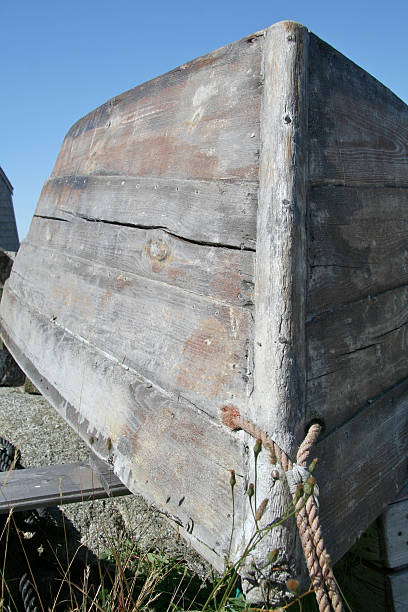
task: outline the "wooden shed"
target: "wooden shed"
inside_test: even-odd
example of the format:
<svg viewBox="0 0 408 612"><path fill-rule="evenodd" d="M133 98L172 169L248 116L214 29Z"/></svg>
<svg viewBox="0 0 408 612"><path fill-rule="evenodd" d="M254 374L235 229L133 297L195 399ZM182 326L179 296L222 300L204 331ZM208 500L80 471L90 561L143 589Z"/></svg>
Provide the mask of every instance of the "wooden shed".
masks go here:
<svg viewBox="0 0 408 612"><path fill-rule="evenodd" d="M13 188L9 180L1 167L0 168L0 249L7 251L16 252L19 247L19 241L15 217L12 198L13 192Z"/></svg>
<svg viewBox="0 0 408 612"><path fill-rule="evenodd" d="M236 473L232 558L240 555L254 528L246 489L253 478L253 440L245 431L233 432L222 422L222 409L236 410L265 432L293 459L309 423L316 419L324 429L312 456L320 459L316 476L320 487L321 519L329 552L336 562L407 482L408 415L408 115L407 106L379 82L298 23L281 22L191 62L116 97L78 121L68 132L49 180L45 183L27 238L23 241L1 302L1 335L20 365L46 397L101 458L111 461L120 479L134 492L141 493L174 521L196 549L221 570L228 555L232 526L230 469ZM302 575L303 561L292 522L273 530L252 553L252 563L241 571L253 588L273 589L292 575ZM272 469L266 452L258 457L258 499L270 499L260 525L271 523L290 504L287 482ZM277 562L262 572L269 550L279 548Z"/></svg>

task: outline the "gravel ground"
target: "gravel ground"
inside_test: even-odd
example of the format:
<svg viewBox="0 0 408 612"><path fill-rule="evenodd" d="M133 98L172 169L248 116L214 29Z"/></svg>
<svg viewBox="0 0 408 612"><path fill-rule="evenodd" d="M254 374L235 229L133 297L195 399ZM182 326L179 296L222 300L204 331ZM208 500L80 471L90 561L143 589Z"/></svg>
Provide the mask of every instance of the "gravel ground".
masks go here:
<svg viewBox="0 0 408 612"><path fill-rule="evenodd" d="M173 556L185 558L189 566L201 576L208 575L209 567L185 542L166 518L136 494L120 498L101 500L64 505L53 511L56 521L61 522L63 517L66 524L70 548L74 551L81 542L81 553L100 555L109 551L111 541L117 543L126 539L136 543L143 550L158 548ZM21 450L23 467L27 467L88 460L89 450L77 434L73 431L42 396L25 394L23 388L10 388L0 387L0 436L6 438Z"/></svg>

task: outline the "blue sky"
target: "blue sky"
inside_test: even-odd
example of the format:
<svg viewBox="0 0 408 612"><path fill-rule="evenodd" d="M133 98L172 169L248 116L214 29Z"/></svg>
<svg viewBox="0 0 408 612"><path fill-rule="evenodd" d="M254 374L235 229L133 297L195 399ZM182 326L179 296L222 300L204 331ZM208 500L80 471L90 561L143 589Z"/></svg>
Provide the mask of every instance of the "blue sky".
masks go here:
<svg viewBox="0 0 408 612"><path fill-rule="evenodd" d="M26 235L43 183L50 174L63 139L69 127L81 117L113 96L199 56L283 19L292 19L300 22L376 77L408 103L408 0L367 1L294 0L290 2L277 0L207 0L203 1L123 0L70 0L66 2L45 0L0 0L1 36L1 93L0 164L14 186L14 203L20 239Z"/></svg>

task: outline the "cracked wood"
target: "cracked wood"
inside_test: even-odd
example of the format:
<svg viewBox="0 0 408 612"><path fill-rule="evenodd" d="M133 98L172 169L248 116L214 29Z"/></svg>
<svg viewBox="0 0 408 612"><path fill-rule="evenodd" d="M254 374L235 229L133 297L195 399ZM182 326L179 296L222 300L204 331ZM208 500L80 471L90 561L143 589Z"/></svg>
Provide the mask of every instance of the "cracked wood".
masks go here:
<svg viewBox="0 0 408 612"><path fill-rule="evenodd" d="M51 178L44 186L36 212L37 216L69 219L69 215L112 223L137 227L165 227L170 233L189 240L215 246L219 244L227 246L254 250L256 237L257 181L202 181L139 177L71 176L60 178Z"/></svg>
<svg viewBox="0 0 408 612"><path fill-rule="evenodd" d="M263 37L254 37L250 42L247 38L225 47L117 96L82 119L72 127L66 136L52 174L53 178L74 175L115 175L127 177L151 177L216 181L220 179L257 180L258 171L261 70Z"/></svg>
<svg viewBox="0 0 408 612"><path fill-rule="evenodd" d="M344 305L315 317L307 326L308 342L308 394L307 407L309 418L321 417L330 431L357 412L366 401L377 396L408 376L408 366L406 358L408 343L408 287L402 287L379 295Z"/></svg>
<svg viewBox="0 0 408 612"><path fill-rule="evenodd" d="M218 569L222 571L231 533L231 501L228 469L235 466L237 478L236 522L240 522L242 514L244 460L242 443L182 397L175 399L157 388L152 383L86 341L80 341L67 330L57 325L9 290L5 299L9 323L1 325L2 335L19 364L36 383L43 394L101 458L107 461L114 457L115 472L124 483L135 492L140 492L184 529L184 533ZM18 338L18 346L14 343L13 336Z"/></svg>
<svg viewBox="0 0 408 612"><path fill-rule="evenodd" d="M377 81L298 24L284 22L181 67L113 99L78 122L68 133L50 180L45 184L29 235L20 250L0 306L3 337L35 383L88 442L91 434L96 452L114 462L116 472L133 490L142 492L178 523L201 551L221 569L230 535L228 468L237 470L240 485L253 478L251 459L242 434L227 434L218 421L219 408L229 401L272 435L288 454L294 453L309 417L323 417L328 442L322 442L322 519L332 537L333 557L337 558L388 502L406 477L407 286L406 219L408 184L407 107ZM302 573L294 532L286 525L273 533L282 556L270 579L285 588L288 569ZM289 503L283 484L272 479L269 462L260 462L258 475L266 497L272 499L263 518L273 520ZM237 496L237 528L232 547L236 555L254 525L241 487ZM254 559L263 569L269 550L267 542Z"/></svg>
<svg viewBox="0 0 408 612"><path fill-rule="evenodd" d="M396 188L358 188L325 186L316 187L309 191L310 244L309 252L310 262L309 295L308 310L310 314L315 314L329 308L336 308L346 301L356 301L368 295L372 296L408 283L408 190Z"/></svg>
<svg viewBox="0 0 408 612"><path fill-rule="evenodd" d="M321 184L391 187L408 187L408 175L407 106L383 85L340 53L311 34L310 61L310 76L309 137L310 146L309 159L309 180L312 185Z"/></svg>
<svg viewBox="0 0 408 612"><path fill-rule="evenodd" d="M111 269L112 273L133 274L183 289L189 292L223 302L232 306L252 307L254 298L253 292L254 278L254 254L249 251L218 246L209 247L176 237L163 230L157 229L142 229L113 224L90 223L83 219L69 217L70 224L52 218L46 219L35 216L31 225L29 241L34 248L47 248L61 254L68 253L87 262L93 262Z"/></svg>
<svg viewBox="0 0 408 612"><path fill-rule="evenodd" d="M43 247L37 248L26 241L21 247L23 256L13 270L9 288L48 317L74 334L119 359L120 363L137 371L165 390L186 397L215 417L220 402L231 401L247 402L248 386L252 385L248 340L252 320L248 311L206 298L180 288L139 276L131 272L124 273L99 264ZM35 259L38 265L27 275L25 263Z"/></svg>
<svg viewBox="0 0 408 612"><path fill-rule="evenodd" d="M403 483L407 481L408 429L408 379L373 402L368 404L357 414L319 442L312 456L320 457L317 475L321 493L321 522L328 549L334 562L338 561L349 549L356 539L381 513L387 504L395 498Z"/></svg>

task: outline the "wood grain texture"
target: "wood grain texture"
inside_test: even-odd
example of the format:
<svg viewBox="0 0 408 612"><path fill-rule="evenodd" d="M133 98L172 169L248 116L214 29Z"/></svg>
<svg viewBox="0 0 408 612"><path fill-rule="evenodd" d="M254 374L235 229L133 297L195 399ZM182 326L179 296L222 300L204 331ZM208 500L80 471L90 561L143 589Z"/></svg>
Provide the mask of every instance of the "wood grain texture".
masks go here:
<svg viewBox="0 0 408 612"><path fill-rule="evenodd" d="M7 513L11 509L17 511L70 503L87 501L130 494L130 492L114 473L111 467L98 459L97 467L83 462L30 468L8 472L0 473L0 513Z"/></svg>
<svg viewBox="0 0 408 612"><path fill-rule="evenodd" d="M184 526L186 532L218 569L222 570L231 532L231 501L228 469L236 469L237 478L236 525L242 521L243 477L244 472L242 443L191 404L180 397L176 400L153 385L138 374L84 340L80 341L66 329L34 309L9 289L5 295L6 319L2 319L1 334L19 363L43 394L92 448L99 457L112 463L116 474L133 492L141 493L178 524Z"/></svg>
<svg viewBox="0 0 408 612"><path fill-rule="evenodd" d="M130 367L175 397L188 398L208 414L218 417L218 407L227 401L237 401L245 406L252 387L250 334L251 316L247 310L204 298L188 291L130 273L126 273L44 247L38 248L25 241L21 248L22 255L12 272L9 287L18 297L58 324L69 330L79 342L83 339L119 361L125 367ZM35 268L28 267L31 260L36 262Z"/></svg>
<svg viewBox="0 0 408 612"><path fill-rule="evenodd" d="M52 174L53 177L71 175L116 175L146 177L166 177L205 180L230 179L257 179L258 170L261 61L263 37L255 34L184 65L168 73L112 99L76 123L66 136Z"/></svg>
<svg viewBox="0 0 408 612"><path fill-rule="evenodd" d="M260 179L257 229L255 289L255 367L254 390L249 416L261 429L268 431L286 453L292 454L303 432L306 364L305 359L306 233L305 225L306 183L307 160L304 143L307 118L307 89L308 33L304 27L294 22L283 22L273 26L266 31L264 59L264 89L261 119L261 140ZM280 599L275 591L284 590L287 578L302 571L303 556L299 549L293 525L287 524L271 532L254 551L254 563L263 566L268 552L276 547L281 551L277 565L284 568L280 574L269 569L273 587L270 591L271 601ZM283 513L289 502L287 489L272 478L269 460L265 453L259 460L258 499L270 498L264 521L270 522ZM248 595L254 600L260 596L252 582ZM247 536L252 528L252 518L247 514Z"/></svg>
<svg viewBox="0 0 408 612"><path fill-rule="evenodd" d="M348 550L360 534L373 522L408 479L408 382L404 381L375 401L367 404L358 414L320 441L312 455L319 457L319 466L316 476L319 482L321 509L320 514L323 531L328 550L334 563Z"/></svg>
<svg viewBox="0 0 408 612"><path fill-rule="evenodd" d="M408 114L406 105L389 90L366 72L312 34L310 40L310 61L309 150L309 179L312 184L391 186L408 186Z"/></svg>
<svg viewBox="0 0 408 612"><path fill-rule="evenodd" d="M388 575L388 579L390 583L392 598L393 608L394 612L405 612L408 598L408 568L406 568L396 573Z"/></svg>
<svg viewBox="0 0 408 612"><path fill-rule="evenodd" d="M331 308L335 308L343 303L358 300L366 296L372 296L408 283L408 189L388 188L347 188L336 186L326 186L312 188L308 193L310 238L309 254L310 270L308 312L312 315Z"/></svg>
<svg viewBox="0 0 408 612"><path fill-rule="evenodd" d="M221 180L205 181L138 177L120 176L74 176L50 179L44 186L36 212L37 215L61 218L78 217L143 228L162 228L182 238L203 243L217 244L246 249L255 249L258 182Z"/></svg>
<svg viewBox="0 0 408 612"><path fill-rule="evenodd" d="M249 251L196 244L174 236L161 229L142 229L95 221L93 222L67 215L64 220L33 217L28 240L34 248L46 248L61 254L69 253L87 262L94 262L109 269L112 274L136 274L141 277L151 279L234 306L252 308L254 298L253 294L255 255Z"/></svg>
<svg viewBox="0 0 408 612"><path fill-rule="evenodd" d="M100 456L114 461L116 473L134 491L140 491L173 519L218 568L222 570L231 532L231 502L228 468L237 470L236 524L242 524L242 501L244 474L244 445L217 423L219 407L230 400L246 407L253 387L253 293L260 136L262 32L198 59L113 99L78 122L66 136L51 177L45 185L30 230L2 302L2 333L32 380Z"/></svg>
<svg viewBox="0 0 408 612"><path fill-rule="evenodd" d="M390 568L398 568L404 566L408 566L408 499L403 499L389 505L383 514L381 519L382 525L382 533L384 544L386 565Z"/></svg>
<svg viewBox="0 0 408 612"><path fill-rule="evenodd" d="M404 286L378 295L344 305L316 316L307 324L308 346L308 389L307 404L308 418L322 418L329 431L338 426L358 411L363 405L408 376L408 364L406 358L408 343L408 287Z"/></svg>
<svg viewBox="0 0 408 612"><path fill-rule="evenodd" d="M219 422L220 407L231 403L266 432L293 458L310 417L324 420L326 437L319 446L323 527L333 559L338 559L392 498L406 479L408 376L407 366L408 262L405 227L408 186L407 107L375 80L298 24L283 22L120 95L79 121L67 135L50 180L45 184L28 237L18 255L0 306L2 334L19 362L36 385L101 457L113 461L117 475L135 492L140 492L176 521L192 541L221 570L231 534L231 502L228 469L235 469L238 478L233 553L238 557L254 528L244 489L253 477L253 442L244 433L230 434ZM296 574L302 581L303 563L293 524L275 530L253 554L251 573L243 568L244 583L251 588L251 600L259 602L266 587L279 596L286 591L286 579ZM263 521L271 522L287 508L289 497L284 478L275 481L265 452L258 464L258 499L270 499ZM275 547L281 551L275 568L264 571L268 553Z"/></svg>

